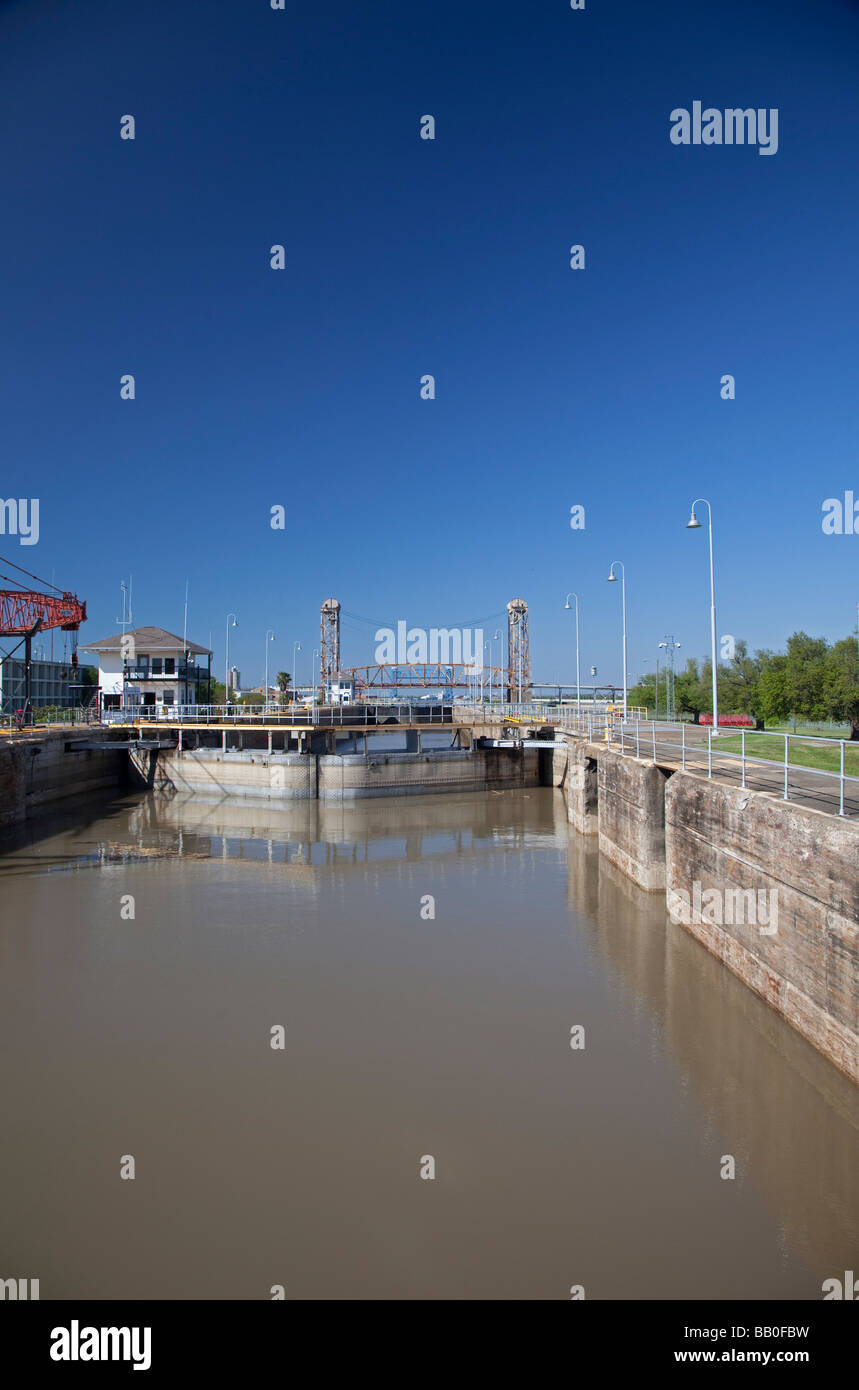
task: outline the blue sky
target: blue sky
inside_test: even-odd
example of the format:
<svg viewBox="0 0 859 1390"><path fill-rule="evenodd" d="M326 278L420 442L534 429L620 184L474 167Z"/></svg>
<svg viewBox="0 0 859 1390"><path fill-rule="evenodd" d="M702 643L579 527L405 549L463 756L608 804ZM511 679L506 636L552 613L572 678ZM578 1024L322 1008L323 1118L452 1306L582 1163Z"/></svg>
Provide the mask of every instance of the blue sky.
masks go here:
<svg viewBox="0 0 859 1390"><path fill-rule="evenodd" d="M121 579L134 575L134 620L182 631L185 579L190 579L189 634L223 659L225 615L239 614L230 649L245 681L262 679L265 629L276 630L271 669L292 669L292 642L302 642L298 676L306 681L323 598L371 621L343 620L344 662L372 661L374 623L495 628L512 596L530 603L533 677L574 676L573 627L563 596L580 594L583 667L620 681L620 586L605 583L611 560L626 563L632 675L652 667L658 641L670 631L691 655L709 648L707 534L684 529L693 497L712 499L716 530L719 631L775 648L797 627L836 640L856 627L858 535L824 536L821 502L858 487L859 5L842 0L648 4L591 0L577 13L563 0L434 0L433 5L292 0L278 13L264 0L152 0L134 7L100 0L0 2L2 483L0 495L40 498L39 544L0 535L0 554L86 598L90 617L80 642L116 631ZM696 100L713 107L779 108L779 150L672 145L669 113ZM585 245L586 270L569 269L571 244ZM436 140L419 139L420 116L435 115ZM272 244L286 245L286 270L269 268ZM120 400L120 376L135 375L136 400ZM422 374L436 377L436 400L419 399ZM585 531L569 529L571 505L586 507ZM286 506L286 530L270 529L270 507ZM736 377L736 400L720 399L722 374ZM136 117L136 140L120 140L122 115Z"/></svg>

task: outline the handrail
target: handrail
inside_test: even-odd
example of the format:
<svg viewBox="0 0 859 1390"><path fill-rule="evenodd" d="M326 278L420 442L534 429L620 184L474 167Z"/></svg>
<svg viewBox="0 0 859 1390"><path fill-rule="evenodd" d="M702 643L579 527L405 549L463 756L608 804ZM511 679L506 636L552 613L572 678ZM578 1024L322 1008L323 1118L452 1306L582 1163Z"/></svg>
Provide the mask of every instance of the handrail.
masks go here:
<svg viewBox="0 0 859 1390"><path fill-rule="evenodd" d="M808 778L836 779L838 783L838 815L845 816L845 795L848 784L859 784L859 775L845 771L846 752L850 745L847 740L821 736L785 733L736 727L721 727L717 732L711 725L635 720L623 721L609 715L599 719L590 715L577 719L568 717L558 723L563 730L584 735L591 741L603 739L610 745L618 740L622 754L640 755L643 740L653 761L658 761L658 750L665 752L679 753L680 768L687 771L697 753L706 758L707 778L714 778L714 761L739 763L741 788L747 788L747 767L755 765L781 771L783 775L781 799L791 801L791 773L801 773ZM832 746L839 749L838 771L811 767L792 759L792 745L802 747ZM758 738L779 739L783 744L781 756L775 758L748 751L747 735ZM736 751L724 747L724 739L740 737L740 750ZM794 791L807 791L793 777ZM680 734L679 741L666 736Z"/></svg>

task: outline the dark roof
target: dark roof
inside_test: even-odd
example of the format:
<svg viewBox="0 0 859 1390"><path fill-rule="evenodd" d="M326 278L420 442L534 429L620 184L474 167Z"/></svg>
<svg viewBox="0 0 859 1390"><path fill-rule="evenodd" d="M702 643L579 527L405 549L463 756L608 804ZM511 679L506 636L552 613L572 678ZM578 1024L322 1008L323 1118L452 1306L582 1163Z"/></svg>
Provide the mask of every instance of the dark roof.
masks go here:
<svg viewBox="0 0 859 1390"><path fill-rule="evenodd" d="M156 626L143 626L129 631L126 635L133 637L135 650L148 654L164 650L181 653L186 650L192 654L212 655L210 650ZM117 634L98 641L81 642L82 650L103 653L122 653L122 634Z"/></svg>

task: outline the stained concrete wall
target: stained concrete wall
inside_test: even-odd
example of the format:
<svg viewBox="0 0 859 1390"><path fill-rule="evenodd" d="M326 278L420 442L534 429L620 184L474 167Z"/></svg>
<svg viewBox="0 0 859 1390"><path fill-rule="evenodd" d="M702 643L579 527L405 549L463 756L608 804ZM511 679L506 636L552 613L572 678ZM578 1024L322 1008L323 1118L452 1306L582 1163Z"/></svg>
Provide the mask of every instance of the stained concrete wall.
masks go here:
<svg viewBox="0 0 859 1390"><path fill-rule="evenodd" d="M371 756L319 757L319 797L323 800L351 799L358 797L436 793L448 791L480 791L539 785L539 750L502 749L489 751L476 749L469 751L439 750L423 754L393 753Z"/></svg>
<svg viewBox="0 0 859 1390"><path fill-rule="evenodd" d="M188 752L159 752L154 764L150 754L136 754L134 760L140 785L226 796L261 797L282 801L304 798L334 800L381 796L438 793L448 791L483 791L540 785L539 750L510 749L492 750L435 750L425 753L393 752L364 755L269 754L263 751L220 751L207 749Z"/></svg>
<svg viewBox="0 0 859 1390"><path fill-rule="evenodd" d="M614 864L646 891L657 892L665 889L665 774L654 763L614 753L603 747L598 754L598 830L600 851Z"/></svg>
<svg viewBox="0 0 859 1390"><path fill-rule="evenodd" d="M599 831L598 808L598 767L602 749L582 739L569 739L567 747L567 764L566 777L561 783L565 792L568 820L581 835L597 835Z"/></svg>
<svg viewBox="0 0 859 1390"><path fill-rule="evenodd" d="M14 744L4 743L0 748L0 828L6 828L23 822L26 817L26 792L33 759L26 744Z"/></svg>
<svg viewBox="0 0 859 1390"><path fill-rule="evenodd" d="M681 924L702 944L855 1083L859 1077L859 825L767 794L734 788L690 773L662 771L657 765L569 737L567 773L563 783L570 823L585 834L597 823L599 851L626 876L650 892L666 890L666 901L679 922L677 893L686 892L691 910ZM752 919L747 906L738 914L732 897L730 922L725 894L750 891L769 909L776 891L777 917L773 933L768 913L763 921ZM694 911L696 882L700 903L710 888L719 892L720 912Z"/></svg>
<svg viewBox="0 0 859 1390"><path fill-rule="evenodd" d="M0 829L20 824L40 810L71 799L80 799L91 793L119 788L124 785L127 773L127 754L110 749L110 741L105 738L105 751L81 748L80 744L100 741L100 734L87 731L85 735L77 736L61 733L7 740L0 744Z"/></svg>
<svg viewBox="0 0 859 1390"><path fill-rule="evenodd" d="M136 784L166 791L199 792L214 796L263 797L281 800L315 799L317 794L317 760L316 756L297 753L268 753L264 751L200 749L188 752L160 751L156 754L141 750L131 755Z"/></svg>
<svg viewBox="0 0 859 1390"><path fill-rule="evenodd" d="M721 895L709 910L684 913L704 920L683 921L683 926L853 1080L859 1082L859 824L782 801L766 793L737 789L678 772L668 782L665 792L665 853L669 904L676 904L673 894L683 889L694 906L694 883L699 883L701 895L713 888ZM767 893L766 904L771 905L770 893L775 891L776 922L749 921L748 907L740 915L744 920L727 924L724 894L736 889Z"/></svg>

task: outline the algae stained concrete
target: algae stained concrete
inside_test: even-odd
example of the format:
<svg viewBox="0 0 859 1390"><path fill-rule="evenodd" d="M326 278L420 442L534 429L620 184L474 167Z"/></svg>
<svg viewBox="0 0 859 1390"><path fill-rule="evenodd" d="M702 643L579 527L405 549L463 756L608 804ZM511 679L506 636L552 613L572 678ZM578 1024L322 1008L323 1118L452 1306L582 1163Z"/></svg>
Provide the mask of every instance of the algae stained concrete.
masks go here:
<svg viewBox="0 0 859 1390"><path fill-rule="evenodd" d="M677 893L688 894L692 907L682 925L854 1081L859 1079L859 824L783 801L766 793L738 789L677 772L665 788L665 845L669 907ZM775 931L768 909L765 922L750 910L748 893L742 911L735 910L741 899L736 890L751 890L759 904L762 893L769 910L775 901ZM694 884L701 895L714 888L720 896L707 911L694 909Z"/></svg>
<svg viewBox="0 0 859 1390"><path fill-rule="evenodd" d="M598 825L600 850L608 859L648 892L662 892L665 888L665 773L653 763L603 749L598 759Z"/></svg>

